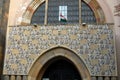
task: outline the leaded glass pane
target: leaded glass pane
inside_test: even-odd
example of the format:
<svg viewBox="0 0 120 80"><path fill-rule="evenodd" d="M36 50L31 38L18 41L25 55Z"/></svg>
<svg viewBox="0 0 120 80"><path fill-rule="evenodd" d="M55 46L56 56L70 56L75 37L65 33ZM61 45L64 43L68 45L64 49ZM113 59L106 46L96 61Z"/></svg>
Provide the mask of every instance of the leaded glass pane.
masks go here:
<svg viewBox="0 0 120 80"><path fill-rule="evenodd" d="M82 0L82 3L81 8L82 6L81 11L81 15L82 19L81 22L84 23L91 23L89 24L94 23L96 23L96 19L93 12L89 6L84 2Z"/></svg>
<svg viewBox="0 0 120 80"><path fill-rule="evenodd" d="M76 1L72 0L49 0L48 11L48 24L76 24L77 23L78 25L79 21L79 3L78 2L79 0ZM64 21L60 21L60 20L61 14L63 18L67 20L68 21L62 20Z"/></svg>
<svg viewBox="0 0 120 80"><path fill-rule="evenodd" d="M38 8L33 15L32 18L31 24L44 24L45 11L45 3L44 3L39 6L41 7L38 7Z"/></svg>
<svg viewBox="0 0 120 80"><path fill-rule="evenodd" d="M48 23L46 24L79 24L79 15L81 15L81 22L84 23L96 23L96 19L93 12L87 4L83 1L82 0L81 7L81 14L79 14L79 0L73 1L75 0L49 0L48 3L48 16L47 21ZM41 4L33 15L31 22L32 24L36 23L37 24L44 24L45 10L45 3ZM62 22L61 21L60 19L61 17L66 18L66 21Z"/></svg>

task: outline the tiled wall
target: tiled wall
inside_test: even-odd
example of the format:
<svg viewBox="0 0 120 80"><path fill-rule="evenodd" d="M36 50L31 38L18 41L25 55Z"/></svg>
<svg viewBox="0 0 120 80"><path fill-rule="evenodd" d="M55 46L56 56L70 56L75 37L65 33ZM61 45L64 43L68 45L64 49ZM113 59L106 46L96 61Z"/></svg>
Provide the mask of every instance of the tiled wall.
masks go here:
<svg viewBox="0 0 120 80"><path fill-rule="evenodd" d="M70 26L61 25L57 26L36 26L38 27L30 26L17 26L9 27L8 30L6 48L5 58L4 67L4 74L11 75L27 75L31 67L34 62L43 52L48 50L54 47L61 46L65 47L73 51L82 58L87 67L90 72L91 76L115 76L117 75L116 60L116 54L114 48L114 44L113 27L114 26L105 24L106 25L93 25L83 26L79 27L78 25Z"/></svg>

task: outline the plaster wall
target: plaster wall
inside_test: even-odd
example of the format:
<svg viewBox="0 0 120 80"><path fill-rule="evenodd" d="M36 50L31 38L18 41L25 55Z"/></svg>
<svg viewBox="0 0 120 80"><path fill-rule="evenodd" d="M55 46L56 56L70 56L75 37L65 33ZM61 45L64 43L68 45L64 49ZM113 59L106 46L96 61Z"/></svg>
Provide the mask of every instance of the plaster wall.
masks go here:
<svg viewBox="0 0 120 80"><path fill-rule="evenodd" d="M23 13L24 13L27 7L30 3L32 0L11 0L10 5L9 13L8 26L17 25L19 25L21 22Z"/></svg>

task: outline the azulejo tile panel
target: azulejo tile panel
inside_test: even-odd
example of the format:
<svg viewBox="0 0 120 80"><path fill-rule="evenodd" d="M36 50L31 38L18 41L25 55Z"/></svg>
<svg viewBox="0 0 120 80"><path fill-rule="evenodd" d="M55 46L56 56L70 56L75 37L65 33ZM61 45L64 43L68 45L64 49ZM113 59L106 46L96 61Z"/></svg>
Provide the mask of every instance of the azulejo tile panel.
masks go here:
<svg viewBox="0 0 120 80"><path fill-rule="evenodd" d="M117 75L116 60L116 54L114 48L114 44L113 27L110 25L104 24L106 25L89 25L85 27L79 27L78 25L70 26L61 25L57 26L37 26L39 27L29 26L9 27L8 30L7 40L6 47L4 70L4 74L14 74L14 75L18 74L27 75L31 67L34 62L40 55L43 52L56 46L63 46L74 51L79 56L80 56L86 65L92 76L113 76Z"/></svg>

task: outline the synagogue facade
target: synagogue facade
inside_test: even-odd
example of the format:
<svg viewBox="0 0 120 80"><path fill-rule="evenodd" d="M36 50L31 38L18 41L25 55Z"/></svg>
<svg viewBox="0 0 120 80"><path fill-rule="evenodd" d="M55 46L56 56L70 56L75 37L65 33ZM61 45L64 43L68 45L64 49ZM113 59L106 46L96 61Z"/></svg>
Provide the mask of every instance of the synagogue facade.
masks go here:
<svg viewBox="0 0 120 80"><path fill-rule="evenodd" d="M1 0L0 5L0 34L0 79L3 80L119 80L120 78L120 44L120 5L120 1L118 0L74 0L21 0L17 1L11 0Z"/></svg>

